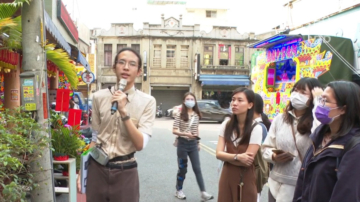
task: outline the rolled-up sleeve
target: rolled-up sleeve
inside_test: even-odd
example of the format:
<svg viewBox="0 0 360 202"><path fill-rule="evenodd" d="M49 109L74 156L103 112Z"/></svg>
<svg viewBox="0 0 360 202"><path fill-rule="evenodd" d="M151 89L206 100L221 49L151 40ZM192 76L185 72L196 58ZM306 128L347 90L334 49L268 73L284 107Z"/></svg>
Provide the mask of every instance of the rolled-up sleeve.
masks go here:
<svg viewBox="0 0 360 202"><path fill-rule="evenodd" d="M97 141L97 136L99 131L100 123L101 125L100 112L98 107L99 105L99 101L95 93L93 97L92 114L92 120L91 124L92 132L92 141L95 142Z"/></svg>
<svg viewBox="0 0 360 202"><path fill-rule="evenodd" d="M150 137L152 134L152 129L154 124L156 112L156 102L154 98L152 96L151 98L144 110L144 111L139 121L139 125L138 130L143 133L148 134Z"/></svg>
<svg viewBox="0 0 360 202"><path fill-rule="evenodd" d="M263 157L267 162L274 163L272 159L273 152L271 151L275 149L276 149L276 128L277 122L279 119L280 118L279 115L276 117L275 117L272 123L268 133L261 147L262 153L263 153Z"/></svg>

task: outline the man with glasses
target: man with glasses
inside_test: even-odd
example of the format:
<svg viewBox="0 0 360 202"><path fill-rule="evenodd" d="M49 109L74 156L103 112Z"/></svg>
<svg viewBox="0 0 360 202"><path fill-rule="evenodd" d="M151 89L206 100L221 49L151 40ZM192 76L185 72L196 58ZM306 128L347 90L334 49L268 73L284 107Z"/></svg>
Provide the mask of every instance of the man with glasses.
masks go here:
<svg viewBox="0 0 360 202"><path fill-rule="evenodd" d="M115 57L113 68L117 78L117 84L122 79L128 82L123 92L119 90L117 85L110 88L100 90L93 95L92 127L93 131L93 137L91 145L97 149L99 156L104 155L108 161L100 161L94 154L89 164L87 177L86 190L86 194L87 202L98 202L102 201L119 202L139 202L139 182L136 159L134 157L134 153L143 149L147 144L152 133L152 127L155 119L156 105L155 99L151 96L135 89L134 83L136 78L141 74L141 57L136 51L130 48L123 48ZM118 102L118 110L112 116L110 110L113 102ZM80 185L80 181L78 179L78 189Z"/></svg>

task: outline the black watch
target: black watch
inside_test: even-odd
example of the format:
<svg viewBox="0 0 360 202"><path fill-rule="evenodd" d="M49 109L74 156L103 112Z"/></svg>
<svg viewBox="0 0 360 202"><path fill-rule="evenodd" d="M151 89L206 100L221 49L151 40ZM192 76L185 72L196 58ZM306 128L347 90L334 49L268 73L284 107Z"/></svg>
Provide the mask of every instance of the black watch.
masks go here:
<svg viewBox="0 0 360 202"><path fill-rule="evenodd" d="M121 117L121 119L123 122L130 119L130 117L128 113L125 117Z"/></svg>

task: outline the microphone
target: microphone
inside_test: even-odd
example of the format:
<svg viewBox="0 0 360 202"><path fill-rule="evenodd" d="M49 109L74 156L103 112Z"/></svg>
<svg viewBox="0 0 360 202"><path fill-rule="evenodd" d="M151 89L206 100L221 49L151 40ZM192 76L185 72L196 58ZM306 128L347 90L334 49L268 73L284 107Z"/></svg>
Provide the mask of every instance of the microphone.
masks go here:
<svg viewBox="0 0 360 202"><path fill-rule="evenodd" d="M123 91L125 88L127 84L127 80L125 79L121 79L119 82L118 90ZM115 100L112 104L111 111L111 115L113 115L118 109L118 102L116 101Z"/></svg>

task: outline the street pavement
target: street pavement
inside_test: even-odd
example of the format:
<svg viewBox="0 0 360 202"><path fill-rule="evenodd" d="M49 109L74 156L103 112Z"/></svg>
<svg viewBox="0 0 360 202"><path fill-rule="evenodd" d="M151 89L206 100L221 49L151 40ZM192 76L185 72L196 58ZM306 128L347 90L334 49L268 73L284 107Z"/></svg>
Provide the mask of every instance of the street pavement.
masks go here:
<svg viewBox="0 0 360 202"><path fill-rule="evenodd" d="M157 118L155 122L152 138L146 148L142 151L136 153L136 157L138 162L138 166L140 182L140 202L179 202L180 200L174 197L177 169L177 163L176 148L172 145L174 141L175 137L172 133L172 129L173 119L165 117L161 118ZM199 128L201 140L200 160L202 172L205 183L206 191L214 195L214 201L217 201L218 183L219 177L218 172L219 160L216 159L215 152L220 124L213 122L201 122ZM200 201L200 192L193 170L189 162L188 171L184 184L183 190L187 198L186 201L193 202ZM260 202L267 202L268 187L264 186ZM57 202L68 202L68 194L63 194L57 197Z"/></svg>

